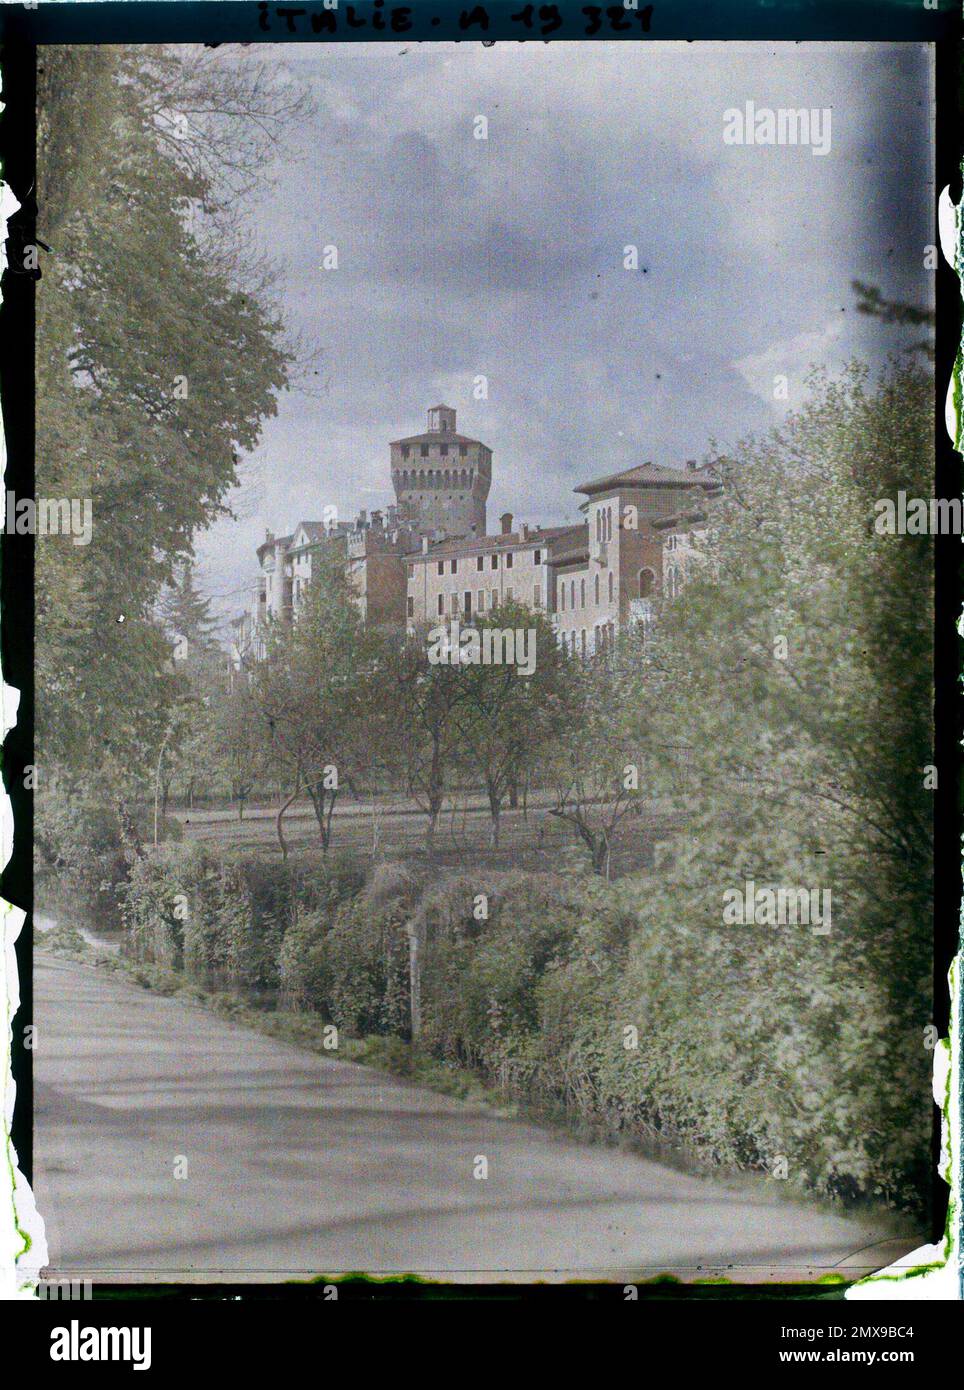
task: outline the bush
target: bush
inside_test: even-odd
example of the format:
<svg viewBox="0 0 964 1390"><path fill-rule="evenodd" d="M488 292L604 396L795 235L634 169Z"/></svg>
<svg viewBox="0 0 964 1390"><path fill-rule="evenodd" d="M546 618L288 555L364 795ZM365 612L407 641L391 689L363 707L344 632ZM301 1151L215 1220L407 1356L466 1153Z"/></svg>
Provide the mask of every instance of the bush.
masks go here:
<svg viewBox="0 0 964 1390"><path fill-rule="evenodd" d="M279 954L279 974L283 1008L325 1013L330 994L331 974L325 950L325 939L331 928L332 917L328 912L316 910L302 914L284 935Z"/></svg>
<svg viewBox="0 0 964 1390"><path fill-rule="evenodd" d="M783 1157L795 1184L834 1198L872 1197L913 1209L927 1184L928 1060L918 1033L893 1029L891 1001L869 996L866 959L885 949L878 936L838 929L836 910L832 937L812 937L804 929L724 928L679 876L642 873L607 885L595 875L464 873L432 878L398 865L378 865L366 883L347 865L298 866L223 861L195 846L169 848L135 865L126 907L132 943L145 960L201 978L221 974L237 988L282 990L282 1005L324 1018L402 1071L410 1067L402 1040L410 1037L409 924L422 931L422 1050L446 1066L460 1064L520 1097L549 1102L610 1135L667 1140L712 1163L769 1173ZM193 911L183 923L173 910L177 893L186 894Z"/></svg>
<svg viewBox="0 0 964 1390"><path fill-rule="evenodd" d="M124 915L131 953L140 961L184 972L188 978L210 986L230 986L248 995L272 997L282 983L282 971L297 958L294 946L284 955L284 938L304 914L328 915L362 885L360 872L341 862L291 867L277 862L224 857L203 846L163 846L156 854L143 856L133 863L125 895Z"/></svg>
<svg viewBox="0 0 964 1390"><path fill-rule="evenodd" d="M405 926L409 914L405 898L393 899L375 906L364 893L339 909L330 931L324 936L318 973L323 977L325 994L318 1002L325 1013L342 1031L359 1036L374 1033L410 1037L409 946Z"/></svg>

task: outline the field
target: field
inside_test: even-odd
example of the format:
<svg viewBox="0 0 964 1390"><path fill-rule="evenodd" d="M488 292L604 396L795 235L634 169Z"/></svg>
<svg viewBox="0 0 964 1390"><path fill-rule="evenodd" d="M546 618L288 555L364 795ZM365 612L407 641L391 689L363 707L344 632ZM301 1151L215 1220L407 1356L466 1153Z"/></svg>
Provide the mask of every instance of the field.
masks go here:
<svg viewBox="0 0 964 1390"><path fill-rule="evenodd" d="M557 870L586 856L571 827L549 812L548 801L537 795L524 807L502 811L499 848L492 848L488 808L481 796L469 793L448 801L439 822L432 859L441 866L464 867L469 863L495 869L524 868L533 871ZM345 796L336 803L332 829L331 850L398 859L425 859L426 818L413 802L387 797L365 800ZM181 824L185 838L221 848L231 847L240 852L278 849L276 830L277 805L263 801L245 810L243 821L232 809L172 809L168 816ZM659 846L679 825L679 814L655 803L644 805L641 814L623 822L614 838L609 876L614 878L653 864ZM293 853L319 844L318 825L309 802L292 804L284 816L284 837Z"/></svg>

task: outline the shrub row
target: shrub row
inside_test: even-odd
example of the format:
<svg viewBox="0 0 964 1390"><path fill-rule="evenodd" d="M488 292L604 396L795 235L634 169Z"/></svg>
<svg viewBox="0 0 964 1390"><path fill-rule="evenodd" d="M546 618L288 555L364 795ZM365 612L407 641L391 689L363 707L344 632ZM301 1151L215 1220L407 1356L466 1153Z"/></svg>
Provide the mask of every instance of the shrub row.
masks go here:
<svg viewBox="0 0 964 1390"><path fill-rule="evenodd" d="M347 862L335 860L297 867L221 860L196 846L172 848L135 866L126 908L133 951L196 978L226 981L248 990L277 991L284 1007L319 1014L349 1036L410 1036L408 923L422 932L421 1047L442 1061L461 1064L519 1096L551 1103L611 1135L668 1140L714 1163L787 1176L793 1185L835 1197L868 1197L913 1210L929 1186L927 1071L930 1059L916 1030L896 1028L890 1001L867 989L866 962L845 937L812 937L793 928L734 928L674 922L658 883L645 874L605 884L599 878L515 873L429 876L394 865L381 865L365 880ZM190 915L182 921L175 910L177 893L188 895Z"/></svg>

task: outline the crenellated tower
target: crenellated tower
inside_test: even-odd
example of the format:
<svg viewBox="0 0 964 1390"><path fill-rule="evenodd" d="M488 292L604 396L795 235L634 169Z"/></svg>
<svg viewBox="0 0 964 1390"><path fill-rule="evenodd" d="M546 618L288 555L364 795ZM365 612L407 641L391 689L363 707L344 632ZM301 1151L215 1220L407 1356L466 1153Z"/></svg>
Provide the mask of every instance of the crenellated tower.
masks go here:
<svg viewBox="0 0 964 1390"><path fill-rule="evenodd" d="M401 515L421 534L443 533L447 536L483 536L486 532L486 502L491 484L491 450L479 441L457 433L456 410L442 404L428 410L428 427L425 433L391 442L391 466L392 480Z"/></svg>

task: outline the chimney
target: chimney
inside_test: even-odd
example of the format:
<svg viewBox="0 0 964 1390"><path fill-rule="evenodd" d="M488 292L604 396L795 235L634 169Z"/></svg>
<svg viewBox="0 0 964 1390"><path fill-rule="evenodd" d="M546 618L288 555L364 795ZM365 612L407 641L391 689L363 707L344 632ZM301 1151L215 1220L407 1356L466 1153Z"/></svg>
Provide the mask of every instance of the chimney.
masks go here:
<svg viewBox="0 0 964 1390"><path fill-rule="evenodd" d="M382 512L379 510L373 510L371 518L372 527L377 530L382 529Z"/></svg>
<svg viewBox="0 0 964 1390"><path fill-rule="evenodd" d="M511 512L504 512L500 518L501 534L506 535L510 534L512 530L513 516Z"/></svg>
<svg viewBox="0 0 964 1390"><path fill-rule="evenodd" d="M265 533L265 544L272 542L274 539L274 533L268 528Z"/></svg>
<svg viewBox="0 0 964 1390"><path fill-rule="evenodd" d="M523 541L527 540L529 532L529 528L527 522L519 522L519 528L520 536Z"/></svg>
<svg viewBox="0 0 964 1390"><path fill-rule="evenodd" d="M421 539L422 541L422 553L427 555L429 547L429 539L428 535L423 535Z"/></svg>
<svg viewBox="0 0 964 1390"><path fill-rule="evenodd" d="M693 472L697 471L698 467L697 461L693 459L686 460L686 471Z"/></svg>
<svg viewBox="0 0 964 1390"><path fill-rule="evenodd" d="M367 511L364 509L360 509L358 514L357 525L357 529L365 529L367 525Z"/></svg>

